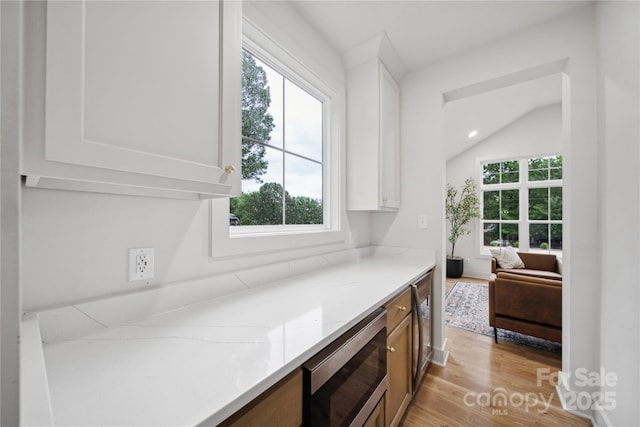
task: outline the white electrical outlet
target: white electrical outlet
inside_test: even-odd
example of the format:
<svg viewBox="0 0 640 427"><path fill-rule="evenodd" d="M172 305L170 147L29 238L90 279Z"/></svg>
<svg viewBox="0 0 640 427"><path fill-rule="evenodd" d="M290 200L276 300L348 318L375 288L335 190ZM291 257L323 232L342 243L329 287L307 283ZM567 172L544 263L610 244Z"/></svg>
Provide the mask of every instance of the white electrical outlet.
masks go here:
<svg viewBox="0 0 640 427"><path fill-rule="evenodd" d="M152 279L154 276L154 248L138 248L129 250L129 281L148 279Z"/></svg>

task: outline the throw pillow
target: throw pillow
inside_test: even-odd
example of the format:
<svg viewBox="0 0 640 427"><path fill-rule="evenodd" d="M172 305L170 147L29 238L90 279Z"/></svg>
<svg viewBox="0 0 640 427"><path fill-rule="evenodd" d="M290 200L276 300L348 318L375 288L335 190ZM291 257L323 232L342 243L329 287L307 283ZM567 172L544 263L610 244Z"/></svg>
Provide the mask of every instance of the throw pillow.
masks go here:
<svg viewBox="0 0 640 427"><path fill-rule="evenodd" d="M499 266L506 269L517 268L524 268L525 266L523 262L518 255L518 254L513 247L501 247L499 248L490 248L490 251L493 257L495 257L497 261Z"/></svg>

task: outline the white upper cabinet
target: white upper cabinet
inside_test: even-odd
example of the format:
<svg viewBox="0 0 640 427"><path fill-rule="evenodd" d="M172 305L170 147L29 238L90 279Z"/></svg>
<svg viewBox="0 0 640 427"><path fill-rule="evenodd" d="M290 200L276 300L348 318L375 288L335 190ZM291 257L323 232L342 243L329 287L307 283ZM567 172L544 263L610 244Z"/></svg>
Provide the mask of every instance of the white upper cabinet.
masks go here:
<svg viewBox="0 0 640 427"><path fill-rule="evenodd" d="M375 211L394 211L400 207L400 145L399 125L400 91L396 81L380 56L390 56L386 36L382 35L344 55L347 68L347 209L352 210ZM396 65L399 62L387 60L395 65L396 73L405 67Z"/></svg>
<svg viewBox="0 0 640 427"><path fill-rule="evenodd" d="M377 58L348 71L347 83L347 177L348 209L372 211L397 209L400 205L399 195L399 91L396 83L383 64Z"/></svg>
<svg viewBox="0 0 640 427"><path fill-rule="evenodd" d="M144 1L48 1L46 12L46 61L44 148L26 150L23 174L27 176L27 185L55 188L182 198L207 198L228 196L239 192L241 171L240 134L241 2L148 0Z"/></svg>

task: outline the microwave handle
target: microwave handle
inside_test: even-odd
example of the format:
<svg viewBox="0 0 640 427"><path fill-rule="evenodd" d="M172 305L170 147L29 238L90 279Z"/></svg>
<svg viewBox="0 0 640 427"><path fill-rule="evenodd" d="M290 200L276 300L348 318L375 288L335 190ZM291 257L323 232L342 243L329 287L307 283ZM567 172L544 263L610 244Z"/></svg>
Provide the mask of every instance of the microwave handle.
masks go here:
<svg viewBox="0 0 640 427"><path fill-rule="evenodd" d="M423 355L423 349L424 333L420 317L420 309L418 288L417 283L411 285L412 291L412 316L414 316L414 321L418 322L418 356L414 362L413 367L413 372L416 372L413 376L413 389L415 389L420 372L419 372Z"/></svg>

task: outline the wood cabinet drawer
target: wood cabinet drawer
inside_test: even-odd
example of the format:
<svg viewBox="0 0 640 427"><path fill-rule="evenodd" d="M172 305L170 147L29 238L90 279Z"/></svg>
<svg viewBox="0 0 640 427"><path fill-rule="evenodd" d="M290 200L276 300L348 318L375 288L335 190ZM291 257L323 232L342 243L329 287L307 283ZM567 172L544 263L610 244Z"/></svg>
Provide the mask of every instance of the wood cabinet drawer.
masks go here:
<svg viewBox="0 0 640 427"><path fill-rule="evenodd" d="M387 330L387 334L391 333L396 326L411 312L411 291L408 287L403 293L390 302L385 305L385 309L387 310L387 322L386 326Z"/></svg>

